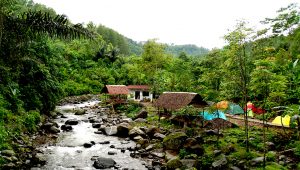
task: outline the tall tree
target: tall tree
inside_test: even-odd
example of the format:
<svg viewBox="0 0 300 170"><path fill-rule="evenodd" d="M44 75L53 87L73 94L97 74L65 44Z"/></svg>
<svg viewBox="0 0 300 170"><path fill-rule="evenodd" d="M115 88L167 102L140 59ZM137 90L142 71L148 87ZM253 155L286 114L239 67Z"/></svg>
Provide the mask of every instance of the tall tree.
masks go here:
<svg viewBox="0 0 300 170"><path fill-rule="evenodd" d="M226 62L228 63L229 70L231 70L230 74L231 78L238 80L235 82L238 86L238 88L241 93L243 97L243 102L245 105L247 110L247 105L246 105L248 98L248 94L249 72L249 65L248 52L246 51L247 47L247 44L250 40L250 36L253 32L252 29L246 27L246 22L244 21L240 21L237 25L235 29L224 37L227 42L229 43L228 48L228 58ZM248 116L247 112L244 115L245 123L246 145L246 149L248 153L249 151L249 147L248 140L249 142L248 121Z"/></svg>

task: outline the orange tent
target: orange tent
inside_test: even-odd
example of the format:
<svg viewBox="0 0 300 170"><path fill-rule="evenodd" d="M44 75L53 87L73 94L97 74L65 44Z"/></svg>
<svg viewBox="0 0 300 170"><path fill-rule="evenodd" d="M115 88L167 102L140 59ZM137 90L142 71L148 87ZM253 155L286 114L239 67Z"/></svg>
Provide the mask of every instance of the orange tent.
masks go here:
<svg viewBox="0 0 300 170"><path fill-rule="evenodd" d="M227 101L221 101L217 103L216 106L217 109L227 109L229 105L229 102Z"/></svg>

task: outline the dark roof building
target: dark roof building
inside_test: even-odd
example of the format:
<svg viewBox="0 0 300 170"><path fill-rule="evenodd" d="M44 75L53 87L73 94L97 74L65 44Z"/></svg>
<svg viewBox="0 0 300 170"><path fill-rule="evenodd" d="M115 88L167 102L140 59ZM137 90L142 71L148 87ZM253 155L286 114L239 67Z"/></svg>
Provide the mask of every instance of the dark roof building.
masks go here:
<svg viewBox="0 0 300 170"><path fill-rule="evenodd" d="M147 85L129 85L126 87L130 90L146 90L144 91L150 90L150 87Z"/></svg>
<svg viewBox="0 0 300 170"><path fill-rule="evenodd" d="M189 105L193 105L193 106L198 108L202 108L208 105L199 94L195 93L187 92L164 92L164 93L160 95L160 96L157 100L154 105L159 108L162 108L170 110L176 110L185 107Z"/></svg>
<svg viewBox="0 0 300 170"><path fill-rule="evenodd" d="M129 94L129 92L127 86L123 85L107 85L102 89L102 93L105 93L111 95L125 95Z"/></svg>

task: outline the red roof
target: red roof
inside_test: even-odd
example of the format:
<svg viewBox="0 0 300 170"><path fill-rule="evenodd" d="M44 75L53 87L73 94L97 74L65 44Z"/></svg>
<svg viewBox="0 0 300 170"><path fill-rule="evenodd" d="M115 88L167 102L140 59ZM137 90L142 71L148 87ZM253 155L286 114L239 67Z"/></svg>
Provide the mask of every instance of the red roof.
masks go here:
<svg viewBox="0 0 300 170"><path fill-rule="evenodd" d="M144 90L148 90L151 88L147 85L128 85L128 87L127 85L128 89L135 89Z"/></svg>
<svg viewBox="0 0 300 170"><path fill-rule="evenodd" d="M106 85L102 91L105 93L111 94L114 95L123 94L127 95L129 93L128 88L124 85Z"/></svg>

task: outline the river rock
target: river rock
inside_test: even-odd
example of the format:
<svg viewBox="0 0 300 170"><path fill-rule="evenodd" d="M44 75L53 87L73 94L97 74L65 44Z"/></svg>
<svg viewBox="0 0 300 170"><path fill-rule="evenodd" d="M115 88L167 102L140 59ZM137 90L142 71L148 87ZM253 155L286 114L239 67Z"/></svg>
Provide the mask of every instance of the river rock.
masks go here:
<svg viewBox="0 0 300 170"><path fill-rule="evenodd" d="M168 160L174 159L178 157L178 153L172 150L166 150L165 153L165 158Z"/></svg>
<svg viewBox="0 0 300 170"><path fill-rule="evenodd" d="M193 159L184 159L180 160L180 161L184 167L185 168L190 168L198 166L197 165L197 161Z"/></svg>
<svg viewBox="0 0 300 170"><path fill-rule="evenodd" d="M116 164L116 162L111 158L107 158L99 157L101 158L96 158L98 159L94 162L93 166L97 169L105 169L114 167Z"/></svg>
<svg viewBox="0 0 300 170"><path fill-rule="evenodd" d="M204 153L204 149L202 145L198 144L197 144L195 145L194 145L189 148L187 148L188 151L197 155L202 155Z"/></svg>
<svg viewBox="0 0 300 170"><path fill-rule="evenodd" d="M164 158L165 156L165 154L160 152L151 152L151 156L152 155L159 158Z"/></svg>
<svg viewBox="0 0 300 170"><path fill-rule="evenodd" d="M144 149L147 151L149 151L153 149L155 147L153 146L155 145L151 144L149 145Z"/></svg>
<svg viewBox="0 0 300 170"><path fill-rule="evenodd" d="M57 127L53 126L49 129L50 134L51 133L59 133L60 131Z"/></svg>
<svg viewBox="0 0 300 170"><path fill-rule="evenodd" d="M12 150L3 150L2 152L1 150L1 155L7 156L10 157L15 155L15 152Z"/></svg>
<svg viewBox="0 0 300 170"><path fill-rule="evenodd" d="M275 148L275 144L272 142L265 142L266 146L267 144L268 150L274 150Z"/></svg>
<svg viewBox="0 0 300 170"><path fill-rule="evenodd" d="M122 123L118 125L117 128L117 136L123 137L127 137L129 133L129 131L131 128L131 126L127 123Z"/></svg>
<svg viewBox="0 0 300 170"><path fill-rule="evenodd" d="M174 158L176 159L172 159L167 162L167 168L170 169L174 169L182 167L182 164L180 160L178 159L180 158Z"/></svg>
<svg viewBox="0 0 300 170"><path fill-rule="evenodd" d="M206 135L210 136L215 135L220 135L220 131L219 134L217 130L206 130L204 131Z"/></svg>
<svg viewBox="0 0 300 170"><path fill-rule="evenodd" d="M139 123L146 123L147 121L147 120L142 118L138 118L134 120L134 122Z"/></svg>
<svg viewBox="0 0 300 170"><path fill-rule="evenodd" d="M61 130L66 131L70 131L74 128L70 125L62 125L61 128Z"/></svg>
<svg viewBox="0 0 300 170"><path fill-rule="evenodd" d="M103 132L101 131L96 131L93 133L98 134L103 134Z"/></svg>
<svg viewBox="0 0 300 170"><path fill-rule="evenodd" d="M105 127L104 130L105 134L109 136L111 136L116 135L118 131L117 130L117 126L113 126L109 127Z"/></svg>
<svg viewBox="0 0 300 170"><path fill-rule="evenodd" d="M143 137L139 135L140 136L136 136L132 139L135 141L139 141L143 139Z"/></svg>
<svg viewBox="0 0 300 170"><path fill-rule="evenodd" d="M100 128L101 126L101 124L99 123L93 123L92 126L94 128Z"/></svg>
<svg viewBox="0 0 300 170"><path fill-rule="evenodd" d="M66 121L65 124L68 125L76 125L80 122L76 119L70 119Z"/></svg>
<svg viewBox="0 0 300 170"><path fill-rule="evenodd" d="M46 122L46 123L42 125L42 128L46 130L46 131L50 129L53 125L54 124L50 122Z"/></svg>
<svg viewBox="0 0 300 170"><path fill-rule="evenodd" d="M175 132L173 133L172 133L165 137L163 141L163 146L165 149L176 150L180 149L183 145L186 139L187 139L187 135L183 132Z"/></svg>
<svg viewBox="0 0 300 170"><path fill-rule="evenodd" d="M126 123L130 123L134 121L130 118L123 118L121 121Z"/></svg>
<svg viewBox="0 0 300 170"><path fill-rule="evenodd" d="M155 133L159 133L160 131L160 129L159 128L155 126L153 126L149 127L147 130L146 128L146 133L151 139L153 137Z"/></svg>
<svg viewBox="0 0 300 170"><path fill-rule="evenodd" d="M78 109L75 111L75 115L82 115L86 114L86 110L82 109Z"/></svg>
<svg viewBox="0 0 300 170"><path fill-rule="evenodd" d="M113 151L108 151L108 155L116 155L118 153Z"/></svg>
<svg viewBox="0 0 300 170"><path fill-rule="evenodd" d="M83 144L84 148L90 148L94 145L91 143L85 143Z"/></svg>
<svg viewBox="0 0 300 170"><path fill-rule="evenodd" d="M147 118L148 114L148 112L146 110L142 109L135 117L134 119L142 118L143 119Z"/></svg>
<svg viewBox="0 0 300 170"><path fill-rule="evenodd" d="M136 127L135 127L129 131L129 135L132 139L133 138L137 136L146 136L146 135L140 128Z"/></svg>
<svg viewBox="0 0 300 170"><path fill-rule="evenodd" d="M224 168L227 164L227 160L225 156L226 155L222 155L218 158L220 159L218 159L212 163L212 167L216 169L217 168L222 169L220 168Z"/></svg>
<svg viewBox="0 0 300 170"><path fill-rule="evenodd" d="M166 136L163 134L159 133L155 133L153 136L153 138L163 140Z"/></svg>
<svg viewBox="0 0 300 170"><path fill-rule="evenodd" d="M192 138L187 138L183 146L185 148L190 148L198 143L196 139Z"/></svg>
<svg viewBox="0 0 300 170"><path fill-rule="evenodd" d="M42 153L38 153L34 155L32 159L33 166L34 165L45 165L46 164L46 160L47 160L45 156L45 155L42 154Z"/></svg>
<svg viewBox="0 0 300 170"><path fill-rule="evenodd" d="M99 144L110 144L110 141L101 141L103 142L99 142Z"/></svg>
<svg viewBox="0 0 300 170"><path fill-rule="evenodd" d="M264 157L255 157L257 158L253 158L250 162L251 165L254 166L258 165L263 163Z"/></svg>

